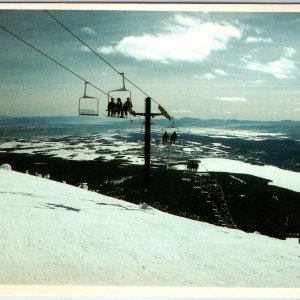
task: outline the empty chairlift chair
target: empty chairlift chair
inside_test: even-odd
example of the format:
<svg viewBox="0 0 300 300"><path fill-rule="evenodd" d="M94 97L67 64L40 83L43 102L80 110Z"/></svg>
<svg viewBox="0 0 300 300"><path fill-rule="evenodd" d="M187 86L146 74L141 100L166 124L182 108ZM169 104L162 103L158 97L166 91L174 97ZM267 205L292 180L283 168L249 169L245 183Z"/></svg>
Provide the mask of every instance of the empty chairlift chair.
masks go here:
<svg viewBox="0 0 300 300"><path fill-rule="evenodd" d="M201 176L201 193L206 194L208 194L210 192L211 188L211 175L208 173L202 173Z"/></svg>
<svg viewBox="0 0 300 300"><path fill-rule="evenodd" d="M185 170L184 172L183 170L182 176L182 180L185 181L191 181L192 179L192 173L189 171Z"/></svg>
<svg viewBox="0 0 300 300"><path fill-rule="evenodd" d="M208 173L197 173L195 177L194 176L193 188L198 189L200 189L206 192L208 191L208 189L210 182L210 174Z"/></svg>
<svg viewBox="0 0 300 300"><path fill-rule="evenodd" d="M89 96L87 96L86 91L88 82L85 82L84 92L83 96L79 98L79 108L78 112L80 116L98 116L99 114L99 99L95 97Z"/></svg>
<svg viewBox="0 0 300 300"><path fill-rule="evenodd" d="M196 174L195 178L194 176L193 188L196 189L201 189L201 178L200 174Z"/></svg>

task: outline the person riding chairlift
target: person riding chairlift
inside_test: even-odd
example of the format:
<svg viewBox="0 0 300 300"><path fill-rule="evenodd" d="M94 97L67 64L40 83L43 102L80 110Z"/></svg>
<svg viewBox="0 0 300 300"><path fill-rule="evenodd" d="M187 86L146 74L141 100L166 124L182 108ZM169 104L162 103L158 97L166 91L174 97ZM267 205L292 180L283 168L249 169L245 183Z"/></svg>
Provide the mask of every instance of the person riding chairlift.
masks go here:
<svg viewBox="0 0 300 300"><path fill-rule="evenodd" d="M128 112L130 112L132 108L132 104L129 97L128 97L124 104L123 105L123 114L124 112L126 119L128 115Z"/></svg>
<svg viewBox="0 0 300 300"><path fill-rule="evenodd" d="M170 138L171 142L171 144L174 144L175 143L177 139L177 135L175 131L174 131L171 136L171 140Z"/></svg>
<svg viewBox="0 0 300 300"><path fill-rule="evenodd" d="M111 100L108 104L107 108L108 114L107 116L109 117L113 117L115 116L116 108L116 103L114 102L114 98L111 98Z"/></svg>
<svg viewBox="0 0 300 300"><path fill-rule="evenodd" d="M187 167L188 171L192 172L196 172L197 171L199 166L198 162L194 161L190 161L187 163Z"/></svg>
<svg viewBox="0 0 300 300"><path fill-rule="evenodd" d="M167 132L166 130L162 137L162 143L164 144L168 142L169 136Z"/></svg>
<svg viewBox="0 0 300 300"><path fill-rule="evenodd" d="M117 98L116 109L117 117L122 117L122 118L124 117L123 110L123 105L121 99L122 98Z"/></svg>

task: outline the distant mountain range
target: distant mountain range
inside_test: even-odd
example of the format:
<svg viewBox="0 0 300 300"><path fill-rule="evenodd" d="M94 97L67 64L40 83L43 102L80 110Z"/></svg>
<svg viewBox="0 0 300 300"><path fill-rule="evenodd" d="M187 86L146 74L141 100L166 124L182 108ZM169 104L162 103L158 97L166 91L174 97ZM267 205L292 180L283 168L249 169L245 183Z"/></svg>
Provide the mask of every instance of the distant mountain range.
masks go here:
<svg viewBox="0 0 300 300"><path fill-rule="evenodd" d="M166 130L170 131L174 129L179 130L188 127L211 128L219 128L237 130L256 130L272 133L279 132L287 135L293 139L300 140L300 121L285 120L277 121L260 121L242 120L228 119L230 120L212 119L181 118L170 121L159 117L152 119L152 125L153 129L162 128L159 130ZM37 116L33 117L14 117L0 116L0 125L19 124L25 124L29 123L38 124L69 124L73 123L88 124L110 124L111 128L123 128L125 123L127 127L129 127L128 123L130 122L130 127L136 127L140 128L143 127L143 119L131 118L133 119L123 119L99 117L67 116L57 116L41 117Z"/></svg>
<svg viewBox="0 0 300 300"><path fill-rule="evenodd" d="M205 126L209 127L214 126L225 126L223 127L232 126L262 126L266 125L271 126L300 126L300 121L287 120L273 121L264 121L248 120L226 119L202 119L186 117L181 118L174 118L174 125L181 126ZM30 122L34 121L39 122L45 122L62 121L66 122L80 119L84 121L90 122L94 122L96 121L100 122L115 121L116 119L101 117L96 117L94 118L82 116L34 116L26 117L22 116L18 117L13 117L0 115L0 121L9 121L18 122L23 121ZM169 121L160 117L156 117L153 121L157 124L172 124L172 121ZM118 121L126 121L126 119L121 119Z"/></svg>

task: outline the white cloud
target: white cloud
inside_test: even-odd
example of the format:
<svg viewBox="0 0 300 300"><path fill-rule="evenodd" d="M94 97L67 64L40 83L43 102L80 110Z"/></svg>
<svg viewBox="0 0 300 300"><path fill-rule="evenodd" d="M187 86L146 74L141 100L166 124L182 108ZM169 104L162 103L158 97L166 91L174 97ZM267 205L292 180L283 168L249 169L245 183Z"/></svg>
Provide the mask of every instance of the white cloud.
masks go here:
<svg viewBox="0 0 300 300"><path fill-rule="evenodd" d="M188 27L194 27L197 23L197 21L196 20L189 17L186 17L182 15L177 14L174 19L177 24L182 25ZM170 27L173 28L173 27L174 26Z"/></svg>
<svg viewBox="0 0 300 300"><path fill-rule="evenodd" d="M289 47L284 47L284 57L292 57L296 52L297 51L293 48Z"/></svg>
<svg viewBox="0 0 300 300"><path fill-rule="evenodd" d="M213 51L219 51L227 49L228 45L232 39L241 39L242 35L242 29L237 26L230 23L224 23L204 22L200 20L180 15L176 15L172 24L166 26L162 32L154 34L145 34L141 36L129 36L125 37L115 46L101 47L99 51L106 54L121 53L128 57L132 57L138 60L148 60L166 63L176 61L201 62L211 55Z"/></svg>
<svg viewBox="0 0 300 300"><path fill-rule="evenodd" d="M258 85L265 83L266 81L267 80L258 79L256 80L254 80L253 83L256 84L260 84Z"/></svg>
<svg viewBox="0 0 300 300"><path fill-rule="evenodd" d="M83 27L82 29L81 27L81 32L82 32L89 35L95 35L96 34L94 30L88 27Z"/></svg>
<svg viewBox="0 0 300 300"><path fill-rule="evenodd" d="M100 52L107 55L111 54L116 52L114 48L111 46L107 46L109 47L103 47L99 49Z"/></svg>
<svg viewBox="0 0 300 300"><path fill-rule="evenodd" d="M170 112L176 114L181 113L191 113L191 111L189 110L180 109L178 110L174 110Z"/></svg>
<svg viewBox="0 0 300 300"><path fill-rule="evenodd" d="M247 58L245 57L241 59L241 60L243 64L243 68L248 70L261 72L264 73L270 74L277 78L281 79L285 79L294 78L294 72L297 70L295 62L283 56L284 57L281 57L277 60L268 62L264 64L251 58ZM291 53L293 51L290 51L290 55Z"/></svg>
<svg viewBox="0 0 300 300"><path fill-rule="evenodd" d="M246 100L246 98L244 97L238 97L235 96L231 97L216 97L215 99L220 101L235 102L245 102Z"/></svg>
<svg viewBox="0 0 300 300"><path fill-rule="evenodd" d="M297 108L292 111L296 112L300 111L300 108Z"/></svg>
<svg viewBox="0 0 300 300"><path fill-rule="evenodd" d="M80 51L87 52L91 51L88 47L83 45L83 46L80 47Z"/></svg>
<svg viewBox="0 0 300 300"><path fill-rule="evenodd" d="M212 70L212 72L201 75L194 74L196 75L192 76L196 79L206 79L210 80L216 77L216 75L227 75L227 74L224 70L220 69L216 69Z"/></svg>
<svg viewBox="0 0 300 300"><path fill-rule="evenodd" d="M247 43L257 43L261 42L266 43L271 43L273 42L271 38L256 37L250 36L251 37L247 37L245 41Z"/></svg>
<svg viewBox="0 0 300 300"><path fill-rule="evenodd" d="M197 74L193 76L195 79L206 79L210 80L214 78L216 78L214 77L216 76L211 73L207 73L202 75L197 75Z"/></svg>
<svg viewBox="0 0 300 300"><path fill-rule="evenodd" d="M226 75L227 74L224 70L220 69L215 69L212 71L216 74L221 75Z"/></svg>
<svg viewBox="0 0 300 300"><path fill-rule="evenodd" d="M209 79L209 80L214 78L215 76L213 74L209 73L205 74L203 76L204 79Z"/></svg>

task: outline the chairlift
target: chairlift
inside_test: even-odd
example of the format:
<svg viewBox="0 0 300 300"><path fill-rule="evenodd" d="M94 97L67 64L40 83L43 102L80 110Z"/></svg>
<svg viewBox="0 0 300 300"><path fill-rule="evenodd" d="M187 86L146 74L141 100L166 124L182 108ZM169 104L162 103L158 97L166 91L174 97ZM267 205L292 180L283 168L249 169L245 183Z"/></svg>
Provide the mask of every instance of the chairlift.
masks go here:
<svg viewBox="0 0 300 300"><path fill-rule="evenodd" d="M87 86L88 83L89 85L89 82L85 82L84 92L83 96L79 98L79 108L78 113L79 111L79 116L98 116L99 114L99 99L96 97L87 96L86 92Z"/></svg>
<svg viewBox="0 0 300 300"><path fill-rule="evenodd" d="M195 173L198 169L199 165L198 161L194 160L189 160L187 163L187 170Z"/></svg>
<svg viewBox="0 0 300 300"><path fill-rule="evenodd" d="M115 98L119 99L118 94L121 92L125 92L129 95L128 96L126 100L129 99L130 103L130 106L128 111L129 113L130 114L132 110L132 103L131 99L132 99L130 90L126 89L125 84L125 82L124 73L119 73L122 77L122 84L123 84L121 88L113 90L110 90L108 93L108 116L115 116L116 111L110 111L109 109L109 105L110 101L115 100ZM122 110L121 117L124 117L123 112ZM125 117L127 117L127 113L125 111ZM124 105L125 101L121 104ZM120 117L120 113L119 111L119 115Z"/></svg>
<svg viewBox="0 0 300 300"><path fill-rule="evenodd" d="M183 171L182 176L182 180L185 181L191 181L192 179L192 173L188 171Z"/></svg>
<svg viewBox="0 0 300 300"><path fill-rule="evenodd" d="M193 188L196 189L201 189L202 185L201 182L201 178L199 174L196 174L195 178L194 176Z"/></svg>
<svg viewBox="0 0 300 300"><path fill-rule="evenodd" d="M198 173L197 176L199 176L198 181L196 185L198 184L201 187L199 187L201 190L201 194L208 194L209 191L212 192L211 190L212 186L211 181L211 177L209 173Z"/></svg>
<svg viewBox="0 0 300 300"><path fill-rule="evenodd" d="M222 191L222 189L220 185L215 183L213 181L211 182L212 192L216 194L217 193L221 193Z"/></svg>
<svg viewBox="0 0 300 300"><path fill-rule="evenodd" d="M209 184L211 183L211 177L210 173L208 173L204 172L206 173L198 173L199 177L200 175L201 181L202 183Z"/></svg>
<svg viewBox="0 0 300 300"><path fill-rule="evenodd" d="M178 128L178 127L175 126L174 122L174 118L172 117L170 117L169 121L173 123L172 124L163 128L162 129L162 135L166 132L167 132L171 144L178 144L178 142L180 138L180 132ZM176 140L172 139L172 134L175 133L175 139Z"/></svg>
<svg viewBox="0 0 300 300"><path fill-rule="evenodd" d="M197 173L195 177L194 176L193 188L198 189L203 189L204 192L206 192L208 191L208 187L210 183L210 174L208 173Z"/></svg>

